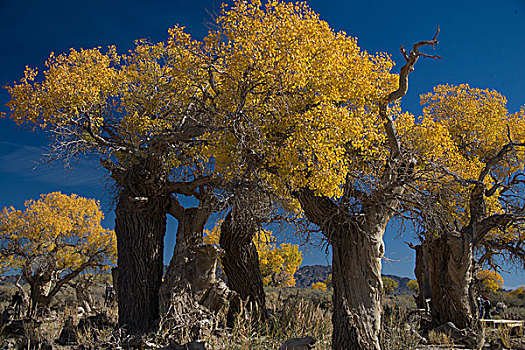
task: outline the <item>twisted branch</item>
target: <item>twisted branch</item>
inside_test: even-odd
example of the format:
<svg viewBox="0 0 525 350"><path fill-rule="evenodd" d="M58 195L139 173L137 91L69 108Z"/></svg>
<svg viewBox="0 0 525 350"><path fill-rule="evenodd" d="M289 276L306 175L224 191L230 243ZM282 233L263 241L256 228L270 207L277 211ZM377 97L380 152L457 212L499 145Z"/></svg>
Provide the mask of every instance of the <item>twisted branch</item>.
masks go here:
<svg viewBox="0 0 525 350"><path fill-rule="evenodd" d="M400 69L399 80L399 85L398 89L390 93L380 104L379 108L381 117L385 118L385 127L391 148L392 155L400 154L400 145L392 118L387 113L387 108L390 103L405 96L408 90L408 75L414 70L414 66L418 60L420 56L436 59L442 59L442 57L435 55L430 55L419 52L419 48L423 46L432 46L433 48L438 44L437 37L440 31L439 26L438 26L437 31L433 39L429 41L421 41L413 45L413 49L409 54L402 45L400 50L407 63Z"/></svg>

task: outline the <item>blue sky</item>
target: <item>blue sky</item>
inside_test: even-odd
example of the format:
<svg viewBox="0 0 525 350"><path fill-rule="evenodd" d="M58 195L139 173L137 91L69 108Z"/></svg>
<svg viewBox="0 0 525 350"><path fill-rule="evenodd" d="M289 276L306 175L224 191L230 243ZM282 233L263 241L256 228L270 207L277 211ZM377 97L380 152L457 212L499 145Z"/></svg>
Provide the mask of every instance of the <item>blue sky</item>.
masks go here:
<svg viewBox="0 0 525 350"><path fill-rule="evenodd" d="M403 107L416 115L420 112L419 95L429 91L436 85L446 83L456 84L467 83L474 87L495 89L507 97L509 110L513 112L525 104L525 44L525 0L457 1L390 1L314 0L307 3L336 30L342 30L358 38L360 47L371 52L383 51L390 54L400 67L404 63L398 49L402 45L409 47L416 41L432 39L438 24L442 28L436 53L445 58L440 61L421 59L411 77L409 91L403 100ZM140 1L106 0L79 1L53 0L0 0L0 85L10 84L21 77L25 66L41 67L51 51L58 53L74 48L115 45L120 53L132 48L134 39L146 38L152 41L161 41L167 37L167 29L176 24L184 25L195 38L201 38L205 35L213 13L219 13L221 1L205 0ZM25 199L38 197L42 193L59 190L66 193L77 193L87 197L100 199L107 217L104 223L112 228L114 219L111 209L112 191L106 187L106 175L95 160L82 159L70 170L64 170L61 164L37 166L47 143L45 135L17 126L8 119L0 119L0 208L10 205L21 207ZM383 273L413 277L414 254L404 243L412 238L409 232L400 237L394 224L385 235L386 255ZM327 264L330 260L321 250L309 248L303 264ZM504 275L506 287L525 285L525 273L512 270ZM166 241L166 257L171 257L176 225L175 220L170 220ZM3 88L0 92L0 111L7 112L8 95Z"/></svg>

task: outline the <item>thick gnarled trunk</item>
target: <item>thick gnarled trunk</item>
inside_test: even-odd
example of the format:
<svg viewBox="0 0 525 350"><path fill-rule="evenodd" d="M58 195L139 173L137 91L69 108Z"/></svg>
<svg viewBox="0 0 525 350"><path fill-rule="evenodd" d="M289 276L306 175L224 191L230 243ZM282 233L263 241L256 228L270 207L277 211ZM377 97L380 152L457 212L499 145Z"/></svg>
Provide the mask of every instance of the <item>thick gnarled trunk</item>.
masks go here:
<svg viewBox="0 0 525 350"><path fill-rule="evenodd" d="M415 298L416 304L418 308L423 309L430 311L428 303L427 305L427 300L431 299L430 273L428 264L430 259L428 249L428 245L424 243L416 246L410 245L416 251L416 257L414 273L418 282L419 290L418 294Z"/></svg>
<svg viewBox="0 0 525 350"><path fill-rule="evenodd" d="M196 248L203 244L203 233L204 227L211 214L211 210L200 208L184 208L180 207L174 215L178 222L174 252L166 273L165 280L161 288L160 293L161 305L164 313L169 308L173 292L175 292L174 288L179 288L183 287L187 288L187 292L191 291L194 293L198 292L194 284L193 280L196 274L194 261L196 257Z"/></svg>
<svg viewBox="0 0 525 350"><path fill-rule="evenodd" d="M431 294L431 310L433 322L439 325L448 322L452 322L459 328L467 328L472 326L473 322L473 315L472 313L474 302L471 292L473 245L469 234L457 233L444 234L440 237L427 242L429 251L428 258L429 258L428 265L430 278Z"/></svg>
<svg viewBox="0 0 525 350"><path fill-rule="evenodd" d="M339 237L332 242L333 260L333 274L332 279L334 292L333 297L334 302L332 348L337 350L350 349L357 349L376 350L380 349L381 299L382 280L381 275L381 261L384 251L382 238L384 230L379 227L364 231L356 230L355 227L345 225L344 229L339 232L332 233L332 237Z"/></svg>
<svg viewBox="0 0 525 350"><path fill-rule="evenodd" d="M155 327L159 318L159 302L158 293L162 281L164 237L166 227L167 197L136 197L124 189L120 194L116 209L115 232L117 237L118 259L118 279L117 284L119 323L129 332L135 334L146 333Z"/></svg>
<svg viewBox="0 0 525 350"><path fill-rule="evenodd" d="M49 306L52 297L48 297L51 290L52 284L51 278L47 278L49 279L36 280L30 284L30 303L28 311L29 316L35 316L38 310L40 310Z"/></svg>
<svg viewBox="0 0 525 350"><path fill-rule="evenodd" d="M381 259L384 253L383 237L386 226L392 215L389 210L381 206L364 208L361 214L357 216L349 215L341 212L335 203L328 198L314 195L313 191L303 189L296 194L308 219L322 228L324 234L331 244L333 257L333 271L332 280L334 292L333 297L333 304L334 310L332 318L333 324L332 349L337 350L355 349L360 350L380 350L381 298L382 283L381 274Z"/></svg>
<svg viewBox="0 0 525 350"><path fill-rule="evenodd" d="M178 221L178 225L174 253L167 271L164 282L160 290L161 308L167 322L165 326L169 327L173 326L171 333L172 337L179 340L189 335L192 340L200 339L202 328L211 317L213 312L217 312L223 305L212 304L218 308L211 307L212 302L219 302L213 298L217 296L216 291L217 284L215 278L219 249L212 245L203 245L203 233L204 227L212 212L211 207L205 205L193 208L184 208L176 201L172 201L170 212Z"/></svg>
<svg viewBox="0 0 525 350"><path fill-rule="evenodd" d="M224 251L224 255L222 259L223 268L227 278L227 286L232 290L239 294L240 299L248 303L247 305L257 312L257 316L262 320L267 319L265 292L264 293L262 276L260 270L258 253L254 243L253 239L257 232L258 226L247 223L234 224L231 211L226 217L221 226L220 246ZM228 314L228 324L232 327L236 315L240 310L240 302L231 302Z"/></svg>

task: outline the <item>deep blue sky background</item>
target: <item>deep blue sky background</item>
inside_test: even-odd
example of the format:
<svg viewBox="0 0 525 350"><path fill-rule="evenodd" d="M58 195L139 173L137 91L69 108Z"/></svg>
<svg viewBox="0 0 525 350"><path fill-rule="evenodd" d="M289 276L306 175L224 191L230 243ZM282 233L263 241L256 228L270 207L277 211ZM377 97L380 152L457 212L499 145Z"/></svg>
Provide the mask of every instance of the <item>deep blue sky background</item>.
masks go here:
<svg viewBox="0 0 525 350"><path fill-rule="evenodd" d="M402 106L416 115L420 114L419 95L431 90L434 85L445 83L468 83L474 87L495 89L507 96L509 109L512 113L525 104L525 0L404 1L396 2L388 1L314 0L307 3L336 30L343 30L359 39L360 46L369 52L386 51L402 66L403 59L399 53L400 44L409 47L416 41L432 39L438 24L442 27L436 52L445 58L441 61L421 59L410 77L409 91ZM134 39L147 38L153 42L166 40L168 28L176 24L183 25L198 40L207 34L207 22L220 10L220 1L208 0L136 1L108 0L77 1L55 0L0 0L0 85L10 84L22 76L25 65L41 67L52 50L57 54L73 48L115 45L120 53L132 49ZM50 167L37 165L47 141L45 135L17 126L8 119L0 119L0 208L11 205L21 208L25 199L36 198L42 193L59 190L65 193L77 193L87 197L100 199L107 216L105 225L113 228L114 216L111 207L111 192L105 188L105 174L93 160L80 160L74 169L66 172L60 163ZM384 273L413 277L414 254L403 242L413 239L409 232L400 237L394 225L389 229L385 237L387 259L384 263ZM328 264L329 258L320 249L310 249L305 255L304 264ZM506 287L514 287L525 284L525 274L521 271L510 270L504 277ZM167 233L165 255L169 260L173 249L176 222L170 219ZM5 106L10 96L3 89L0 93L0 111L9 112Z"/></svg>

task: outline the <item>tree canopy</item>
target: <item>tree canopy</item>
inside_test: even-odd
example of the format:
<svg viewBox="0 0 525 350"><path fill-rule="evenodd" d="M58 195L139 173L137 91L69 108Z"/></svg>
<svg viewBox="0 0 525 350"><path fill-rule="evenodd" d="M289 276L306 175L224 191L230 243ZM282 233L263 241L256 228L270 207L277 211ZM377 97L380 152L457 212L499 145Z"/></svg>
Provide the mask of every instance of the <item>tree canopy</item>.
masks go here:
<svg viewBox="0 0 525 350"><path fill-rule="evenodd" d="M48 58L43 76L29 66L20 82L9 86L11 119L20 124L30 124L50 131L54 137L50 157L66 160L85 153L97 155L120 189L115 230L119 241L119 313L125 325L143 331L158 319L158 298L162 275L162 252L166 213L172 213L179 221L177 264L172 266L183 268L190 246L202 243L202 230L217 202L230 207L242 191L264 194L265 199L279 199L282 212L298 214L320 229L333 248L334 324L333 347L379 349L380 318L381 260L384 252L383 235L392 216L412 213L424 229L424 239L467 237L478 249L481 261L490 264L503 247L513 256L521 257L523 237L523 166L525 139L525 110L509 115L504 96L494 91L471 88L467 85L442 85L422 97L423 115L418 118L401 110L399 100L408 92L408 77L420 57L440 58L420 52L421 47L436 46L439 29L432 40L417 42L410 51L400 48L405 62L398 75L393 73L394 61L385 53L370 54L357 46L357 39L334 30L304 3L248 1L235 0L231 6L224 5L208 35L201 41L192 40L182 27L170 28L168 40L154 44L140 39L128 54L118 54L116 47L75 50ZM258 246L262 268L275 275L277 269L291 274L300 257L292 246L270 249ZM174 193L195 196L199 201L198 208L183 208ZM461 267L470 274L471 245L467 251L451 250L469 261ZM247 222L260 227L259 218L249 217ZM252 244L252 227L247 228L248 244ZM227 193L217 201L218 192Z"/></svg>
<svg viewBox="0 0 525 350"><path fill-rule="evenodd" d="M239 173L238 169L264 180L280 193L307 186L319 193L331 196L340 195L349 169L356 168L363 170L367 163L381 153L376 146L385 142L385 135L379 131L382 121L377 118L379 100L390 90L396 90L396 75L389 73L394 64L387 54L370 54L357 47L357 40L342 32L336 33L305 4L270 2L264 5L259 1L246 2L238 1L230 8L225 7L217 20L218 28L205 41L213 57L218 57L213 66L212 97L213 107L223 119L224 131L216 134L206 147L216 158L218 172L226 176Z"/></svg>

